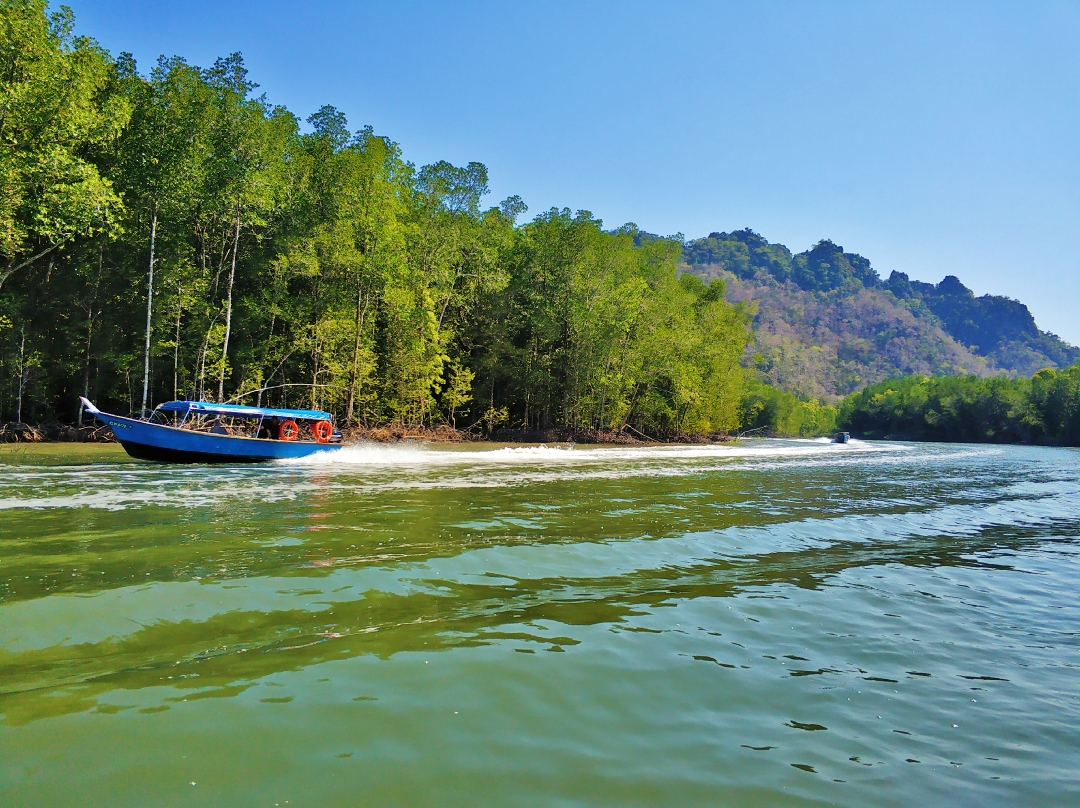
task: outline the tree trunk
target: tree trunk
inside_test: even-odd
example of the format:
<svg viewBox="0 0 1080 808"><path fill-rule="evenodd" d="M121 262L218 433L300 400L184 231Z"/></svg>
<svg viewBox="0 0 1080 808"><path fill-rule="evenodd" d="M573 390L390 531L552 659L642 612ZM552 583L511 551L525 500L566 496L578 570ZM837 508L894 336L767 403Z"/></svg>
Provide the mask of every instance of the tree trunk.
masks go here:
<svg viewBox="0 0 1080 808"><path fill-rule="evenodd" d="M268 335L266 341L266 346L264 350L264 359L269 355L270 347L276 323L276 313L272 311ZM264 388L267 387L270 379L276 371L275 369L270 375L264 379L261 378L262 368L260 366L260 387L257 393L257 401L256 406L261 408Z"/></svg>
<svg viewBox="0 0 1080 808"><path fill-rule="evenodd" d="M361 336L364 320L366 314L367 304L365 302L361 310L362 294L362 287L358 285L356 310L357 312L352 371L351 376L349 398L347 410L347 423L355 423L354 413L356 388L358 379L358 364Z"/></svg>
<svg viewBox="0 0 1080 808"><path fill-rule="evenodd" d="M89 369L91 356L92 338L96 318L100 312L95 312L95 306L102 273L103 255L103 248L99 247L99 259L98 270L94 285L94 292L89 301L86 308L88 318L86 347L83 364L83 398L89 399ZM80 399L77 423L80 429L83 425L83 418L85 407Z"/></svg>
<svg viewBox="0 0 1080 808"><path fill-rule="evenodd" d="M15 423L22 423L22 405L25 386L25 330L21 328L21 335L19 359L19 378L18 391Z"/></svg>
<svg viewBox="0 0 1080 808"><path fill-rule="evenodd" d="M153 282L157 212L157 204L155 200L152 207L150 246L146 324L144 355L144 370L141 417L145 418L147 406L149 377L152 312Z"/></svg>
<svg viewBox="0 0 1080 808"><path fill-rule="evenodd" d="M226 369L228 348L231 332L232 301L240 231L240 216L238 207L236 216L234 241L229 279L227 290L227 300L225 330L222 353L222 363L219 379L218 402L222 402L224 398L224 381Z"/></svg>
<svg viewBox="0 0 1080 808"><path fill-rule="evenodd" d="M178 400L178 359L182 310L182 285L178 284L177 314L174 344L174 400Z"/></svg>
<svg viewBox="0 0 1080 808"><path fill-rule="evenodd" d="M209 334L208 332L201 353L199 367L199 380L197 396L198 400L205 400L205 384L207 357L209 349Z"/></svg>
<svg viewBox="0 0 1080 808"><path fill-rule="evenodd" d="M94 317L91 317L88 326L85 354L83 364L83 397L89 399L89 373ZM84 405L80 400L77 426L82 428L83 424Z"/></svg>
<svg viewBox="0 0 1080 808"><path fill-rule="evenodd" d="M310 409L316 409L316 390L319 371L320 347L317 332L313 348L312 357L313 364L312 375L310 405Z"/></svg>

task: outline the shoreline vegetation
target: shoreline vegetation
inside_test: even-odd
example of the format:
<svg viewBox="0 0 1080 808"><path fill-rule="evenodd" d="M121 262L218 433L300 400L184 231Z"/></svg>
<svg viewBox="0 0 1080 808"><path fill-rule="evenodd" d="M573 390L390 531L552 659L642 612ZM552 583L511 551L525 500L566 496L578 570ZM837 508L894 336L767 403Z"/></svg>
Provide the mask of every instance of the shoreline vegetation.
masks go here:
<svg viewBox="0 0 1080 808"><path fill-rule="evenodd" d="M834 406L797 397L760 383L751 383L741 407L743 429L737 435L692 433L650 435L629 427L618 431L561 427L529 430L498 426L461 429L445 424L418 427L399 424L344 427L343 434L347 443L441 442L560 443L643 445L680 443L695 444L727 442L751 435L758 437L820 437L842 430L858 438L939 442L1032 444L1080 447L1080 363L1061 370L1043 369L1029 379L1004 377L952 376L930 377L916 374L871 385ZM34 428L25 424L0 423L0 443L39 442L112 442L108 427L74 426L53 421Z"/></svg>
<svg viewBox="0 0 1080 808"><path fill-rule="evenodd" d="M1043 369L1029 378L958 376L931 377L914 375L875 384L846 398L839 407L838 426L858 437L943 442L1007 443L1080 446L1080 363L1061 370Z"/></svg>
<svg viewBox="0 0 1080 808"><path fill-rule="evenodd" d="M1003 298L975 298L951 276L935 287L896 274L882 283L868 261L825 240L799 256L747 230L692 241L643 233L633 222L611 230L589 212L552 208L522 223L527 206L517 195L487 207L488 171L482 163L414 165L395 142L367 127L353 131L342 113L328 104L304 120L259 92L238 53L201 68L180 57L163 57L146 72L127 53L111 54L76 31L70 8L49 13L46 0L18 0L0 5L0 188L0 441L105 440L77 403L84 395L106 411L145 416L156 403L180 398L329 410L347 437L370 440L499 440L629 443L718 441L744 434L813 437L844 429L856 435L1077 444L1077 369L1039 371L1032 379L912 376L851 392L898 370L968 367L901 351L884 364L870 360L940 324L946 359L968 342L1004 367L1075 357L1077 350L1038 330L1025 306ZM866 334L831 323L833 335L858 345L799 348L761 314L773 286L798 311L877 296L903 307L918 328Z"/></svg>
<svg viewBox="0 0 1080 808"><path fill-rule="evenodd" d="M489 424L458 429L448 424L413 426L394 424L344 427L345 442L422 442L573 443L642 445L668 443L711 443L731 441L749 435L761 437L819 437L843 430L858 438L971 443L1003 443L1080 446L1080 363L1061 370L1045 369L1028 378L911 375L874 384L846 397L838 406L802 399L759 382L749 384L740 408L743 429L736 435L693 433L646 434L628 426L618 431L562 427L529 430ZM111 442L107 427L75 426L52 421L35 428L25 424L0 423L0 443L37 442Z"/></svg>

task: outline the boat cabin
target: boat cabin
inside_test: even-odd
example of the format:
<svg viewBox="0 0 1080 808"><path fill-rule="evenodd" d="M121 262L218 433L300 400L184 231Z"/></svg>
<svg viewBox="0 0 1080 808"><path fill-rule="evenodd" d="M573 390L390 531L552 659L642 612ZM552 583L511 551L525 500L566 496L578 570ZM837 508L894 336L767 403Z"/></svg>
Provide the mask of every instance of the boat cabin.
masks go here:
<svg viewBox="0 0 1080 808"><path fill-rule="evenodd" d="M314 410L255 407L237 404L219 404L210 402L178 400L164 403L155 408L149 419L150 423L156 423L192 431L227 436L274 440L322 443L341 443L342 433L333 426L333 416L329 412Z"/></svg>

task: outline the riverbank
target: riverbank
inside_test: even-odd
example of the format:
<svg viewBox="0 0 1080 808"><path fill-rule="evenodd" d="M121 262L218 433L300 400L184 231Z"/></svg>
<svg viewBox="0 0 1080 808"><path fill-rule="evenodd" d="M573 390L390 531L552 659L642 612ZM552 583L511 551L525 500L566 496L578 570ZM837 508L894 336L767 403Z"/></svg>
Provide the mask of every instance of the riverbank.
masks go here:
<svg viewBox="0 0 1080 808"><path fill-rule="evenodd" d="M702 445L729 442L736 438L726 435L704 435L682 434L651 436L628 429L622 431L563 428L532 430L503 428L488 432L454 428L448 425L430 426L408 426L400 424L387 424L370 427L346 427L341 430L346 443L374 442L379 443L423 442L444 443L488 442L503 443L570 443L616 445L646 445L662 443L674 443ZM11 422L0 424L0 444L23 443L115 443L115 438L108 426L79 426L50 422L35 426Z"/></svg>
<svg viewBox="0 0 1080 808"><path fill-rule="evenodd" d="M81 427L57 422L48 422L35 426L23 423L10 422L0 424L0 444L11 443L102 443L115 442L115 438L108 427L101 425L85 425Z"/></svg>

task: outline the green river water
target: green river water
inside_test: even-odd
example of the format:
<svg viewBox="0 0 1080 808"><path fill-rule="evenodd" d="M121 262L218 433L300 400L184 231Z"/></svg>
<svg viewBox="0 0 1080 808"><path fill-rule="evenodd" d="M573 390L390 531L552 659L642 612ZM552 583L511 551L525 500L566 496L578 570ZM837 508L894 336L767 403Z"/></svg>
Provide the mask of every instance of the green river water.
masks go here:
<svg viewBox="0 0 1080 808"><path fill-rule="evenodd" d="M773 806L1075 806L1080 800L1080 451L1041 448L758 440L713 447L350 447L332 459L241 467L165 466L133 462L114 446L37 446L0 448L0 806Z"/></svg>

